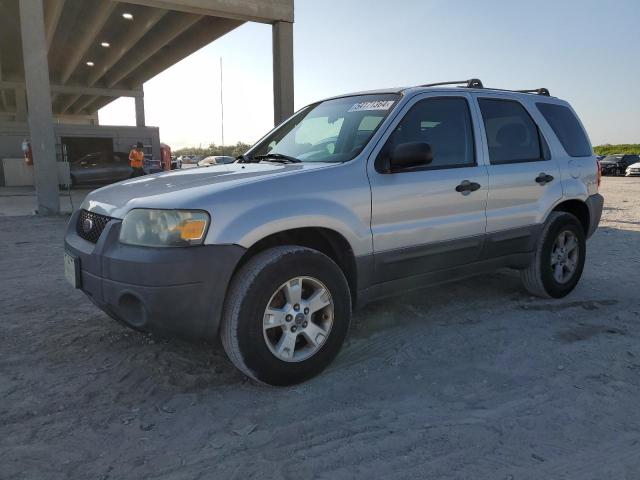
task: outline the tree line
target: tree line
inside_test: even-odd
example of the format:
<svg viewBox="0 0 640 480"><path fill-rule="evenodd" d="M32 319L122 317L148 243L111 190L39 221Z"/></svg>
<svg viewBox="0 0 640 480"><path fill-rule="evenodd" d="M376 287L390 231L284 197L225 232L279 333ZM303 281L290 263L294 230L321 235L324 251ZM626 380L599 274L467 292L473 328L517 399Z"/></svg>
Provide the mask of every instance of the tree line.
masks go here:
<svg viewBox="0 0 640 480"><path fill-rule="evenodd" d="M597 155L626 154L640 154L640 144L618 144L616 145L608 144L598 146L594 147L594 150Z"/></svg>
<svg viewBox="0 0 640 480"><path fill-rule="evenodd" d="M209 156L220 156L224 155L236 157L244 153L252 146L243 142L239 142L234 145L226 145L228 146L217 145L213 143L206 147L188 147L179 149L172 152L175 156L193 155L206 157Z"/></svg>

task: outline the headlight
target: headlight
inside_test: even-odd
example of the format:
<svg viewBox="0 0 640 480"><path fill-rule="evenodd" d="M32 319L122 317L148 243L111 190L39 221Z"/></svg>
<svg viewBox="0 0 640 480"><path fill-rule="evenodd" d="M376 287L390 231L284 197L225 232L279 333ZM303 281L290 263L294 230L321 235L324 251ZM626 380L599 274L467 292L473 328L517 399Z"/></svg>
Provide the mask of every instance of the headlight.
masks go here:
<svg viewBox="0 0 640 480"><path fill-rule="evenodd" d="M153 247L176 247L196 245L202 245L210 220L208 213L203 211L136 209L132 209L125 217L122 223L119 239L121 243L133 245Z"/></svg>

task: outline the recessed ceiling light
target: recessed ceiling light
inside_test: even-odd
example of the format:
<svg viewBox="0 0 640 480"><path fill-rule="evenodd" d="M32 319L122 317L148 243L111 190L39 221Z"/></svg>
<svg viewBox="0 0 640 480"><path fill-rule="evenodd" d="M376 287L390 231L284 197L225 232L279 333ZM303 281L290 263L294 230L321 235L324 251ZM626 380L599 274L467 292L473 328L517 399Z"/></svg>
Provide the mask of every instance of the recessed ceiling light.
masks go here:
<svg viewBox="0 0 640 480"><path fill-rule="evenodd" d="M101 42L101 46L105 48L109 48L111 46L109 42Z"/></svg>
<svg viewBox="0 0 640 480"><path fill-rule="evenodd" d="M87 66L92 67L95 65L94 62L90 61L87 61L86 64Z"/></svg>
<svg viewBox="0 0 640 480"><path fill-rule="evenodd" d="M123 13L122 16L124 19L131 20L133 19L133 15L130 13Z"/></svg>

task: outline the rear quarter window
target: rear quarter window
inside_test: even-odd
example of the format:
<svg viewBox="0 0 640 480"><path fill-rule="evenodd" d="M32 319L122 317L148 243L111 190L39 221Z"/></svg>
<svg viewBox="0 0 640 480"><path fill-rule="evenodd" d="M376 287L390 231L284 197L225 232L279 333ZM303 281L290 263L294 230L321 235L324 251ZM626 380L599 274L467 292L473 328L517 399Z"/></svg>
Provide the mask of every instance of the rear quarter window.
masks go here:
<svg viewBox="0 0 640 480"><path fill-rule="evenodd" d="M593 153L592 148L586 135L578 120L572 110L565 106L547 103L536 103L537 107L551 127L561 143L567 154L573 157L580 157L591 156Z"/></svg>

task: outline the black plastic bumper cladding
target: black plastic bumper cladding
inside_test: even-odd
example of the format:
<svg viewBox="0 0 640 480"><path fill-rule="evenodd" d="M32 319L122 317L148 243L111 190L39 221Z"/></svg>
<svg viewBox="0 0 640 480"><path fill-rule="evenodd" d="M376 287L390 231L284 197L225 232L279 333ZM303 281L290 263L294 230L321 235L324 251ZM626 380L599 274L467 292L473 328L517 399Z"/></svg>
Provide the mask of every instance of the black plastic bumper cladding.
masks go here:
<svg viewBox="0 0 640 480"><path fill-rule="evenodd" d="M75 227L79 211L71 217L65 240L65 249L80 258L81 288L95 304L117 320L143 330L198 339L210 339L216 336L228 284L235 268L245 251L243 247L236 245L221 245L163 248L138 247L120 244L118 240L121 220L112 220L107 225L95 245L79 237Z"/></svg>
<svg viewBox="0 0 640 480"><path fill-rule="evenodd" d="M604 202L604 198L601 194L596 194L588 197L586 201L589 211L590 218L589 221L589 228L587 234L587 238L591 237L597 228L599 224L601 218Z"/></svg>

